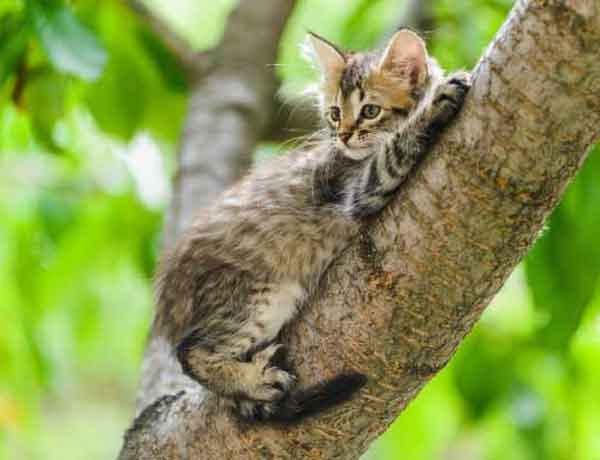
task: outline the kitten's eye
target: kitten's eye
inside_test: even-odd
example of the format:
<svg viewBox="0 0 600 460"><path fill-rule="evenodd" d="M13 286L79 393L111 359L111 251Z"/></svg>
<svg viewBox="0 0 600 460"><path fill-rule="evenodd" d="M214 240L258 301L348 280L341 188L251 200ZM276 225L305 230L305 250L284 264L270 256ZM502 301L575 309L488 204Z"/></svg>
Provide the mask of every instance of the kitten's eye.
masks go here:
<svg viewBox="0 0 600 460"><path fill-rule="evenodd" d="M377 105L371 104L367 104L365 105L364 105L361 112L363 117L368 119L372 119L377 117L381 111L381 107Z"/></svg>
<svg viewBox="0 0 600 460"><path fill-rule="evenodd" d="M330 107L329 114L330 119L334 122L338 122L340 119L340 110L338 107L334 106L332 107Z"/></svg>

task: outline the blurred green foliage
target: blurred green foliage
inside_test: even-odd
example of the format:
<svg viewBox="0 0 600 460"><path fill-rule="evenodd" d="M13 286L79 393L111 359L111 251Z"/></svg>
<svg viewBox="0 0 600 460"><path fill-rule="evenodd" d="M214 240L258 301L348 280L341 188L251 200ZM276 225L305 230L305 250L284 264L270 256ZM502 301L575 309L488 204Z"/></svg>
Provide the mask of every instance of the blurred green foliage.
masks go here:
<svg viewBox="0 0 600 460"><path fill-rule="evenodd" d="M167 50L143 23L118 0L0 0L0 318L0 459L114 459L132 410L134 390L152 307L150 286L173 158L188 93L183 73ZM591 460L600 458L600 261L599 154L593 152L526 262L518 269L447 368L423 392L366 456L370 459L528 459ZM399 0L300 0L281 45L280 72L290 93L304 86L312 74L300 59L297 47L308 27L351 49L372 46L399 23L402 6ZM472 67L504 19L512 3L507 0L436 0L434 29L426 32L431 50L446 68ZM148 4L200 50L217 44L234 1L146 0Z"/></svg>

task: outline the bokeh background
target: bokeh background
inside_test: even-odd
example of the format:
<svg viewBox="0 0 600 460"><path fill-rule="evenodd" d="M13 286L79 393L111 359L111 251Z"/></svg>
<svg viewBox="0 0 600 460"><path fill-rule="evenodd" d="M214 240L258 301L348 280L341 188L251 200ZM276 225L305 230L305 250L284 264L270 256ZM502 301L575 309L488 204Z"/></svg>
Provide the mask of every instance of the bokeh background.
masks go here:
<svg viewBox="0 0 600 460"><path fill-rule="evenodd" d="M189 88L174 59L150 31L120 0L0 0L0 459L23 460L114 459L132 414L134 394L152 308L150 282L160 244L160 236ZM366 455L367 459L448 460L599 460L600 448L600 154L592 153L525 262L521 264L449 365L425 389L403 415ZM282 40L278 71L292 93L314 78L297 49L308 27L347 47L358 49L375 45L400 22L402 0L300 0ZM472 68L507 15L512 3L507 0L435 0L426 37L431 50L445 68ZM146 0L146 4L200 50L217 44L234 0Z"/></svg>

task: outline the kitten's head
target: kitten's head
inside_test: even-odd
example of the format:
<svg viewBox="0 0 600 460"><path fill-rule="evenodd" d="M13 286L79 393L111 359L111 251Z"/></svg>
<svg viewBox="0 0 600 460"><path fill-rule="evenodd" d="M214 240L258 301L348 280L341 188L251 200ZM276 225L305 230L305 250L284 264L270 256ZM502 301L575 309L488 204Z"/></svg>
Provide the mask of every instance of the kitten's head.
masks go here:
<svg viewBox="0 0 600 460"><path fill-rule="evenodd" d="M428 79L429 69L427 52L423 41L415 32L405 29L397 31L383 50L364 53L345 52L318 35L310 33L307 39L306 46L307 55L321 72L320 103L324 118L329 125L339 147L350 156L360 157L362 153L381 141L383 133L393 131L408 115L416 106Z"/></svg>

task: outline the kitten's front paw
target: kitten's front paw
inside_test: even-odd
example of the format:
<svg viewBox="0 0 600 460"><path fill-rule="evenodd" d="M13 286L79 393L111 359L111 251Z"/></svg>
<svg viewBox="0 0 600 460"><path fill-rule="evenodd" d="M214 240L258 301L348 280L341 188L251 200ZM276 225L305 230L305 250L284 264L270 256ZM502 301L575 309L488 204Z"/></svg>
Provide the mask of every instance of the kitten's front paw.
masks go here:
<svg viewBox="0 0 600 460"><path fill-rule="evenodd" d="M440 127L444 126L450 122L459 111L463 104L468 91L471 86L471 77L469 73L464 71L459 71L449 76L436 90L432 104L434 123Z"/></svg>

